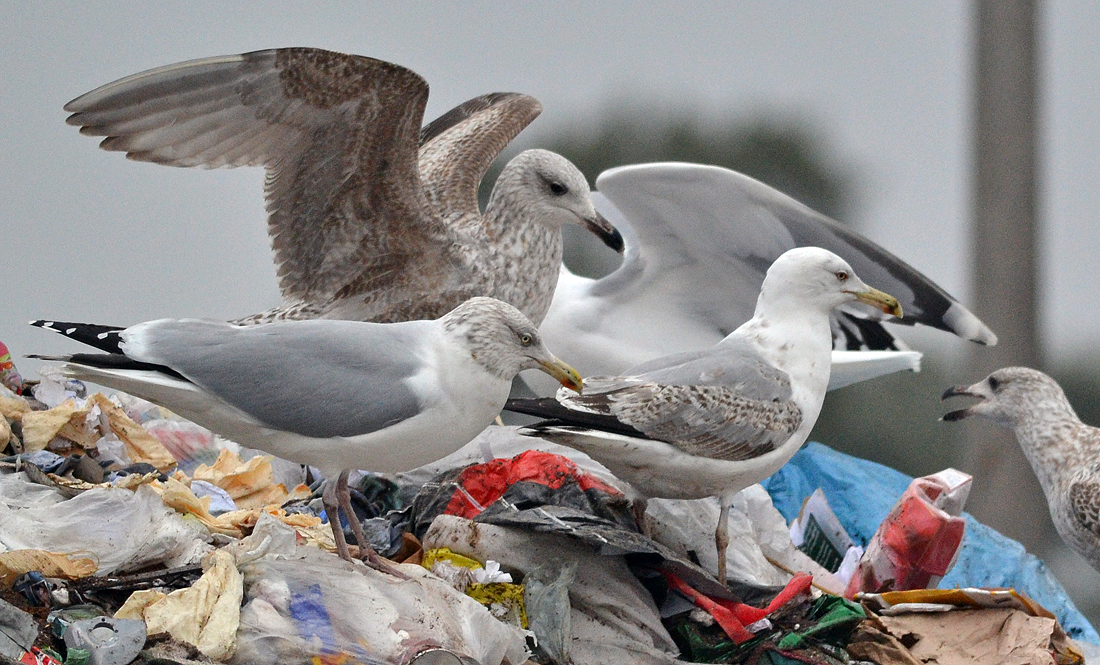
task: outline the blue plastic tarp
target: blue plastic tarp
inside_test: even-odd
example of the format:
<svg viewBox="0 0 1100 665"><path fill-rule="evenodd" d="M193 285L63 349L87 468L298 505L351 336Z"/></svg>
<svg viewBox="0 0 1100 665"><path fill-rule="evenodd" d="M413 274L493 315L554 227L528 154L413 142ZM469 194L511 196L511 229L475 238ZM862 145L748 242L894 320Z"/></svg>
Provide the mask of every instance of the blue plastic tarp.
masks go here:
<svg viewBox="0 0 1100 665"><path fill-rule="evenodd" d="M808 443L778 473L761 483L771 496L774 505L789 522L796 517L805 498L820 487L833 510L854 541L865 546L889 511L911 482L911 477L885 466L841 453L819 443ZM1076 607L1042 561L1025 551L1021 544L978 522L965 512L966 533L956 565L939 584L939 588L972 587L1012 587L1030 597L1053 613L1071 638L1100 645L1100 635Z"/></svg>

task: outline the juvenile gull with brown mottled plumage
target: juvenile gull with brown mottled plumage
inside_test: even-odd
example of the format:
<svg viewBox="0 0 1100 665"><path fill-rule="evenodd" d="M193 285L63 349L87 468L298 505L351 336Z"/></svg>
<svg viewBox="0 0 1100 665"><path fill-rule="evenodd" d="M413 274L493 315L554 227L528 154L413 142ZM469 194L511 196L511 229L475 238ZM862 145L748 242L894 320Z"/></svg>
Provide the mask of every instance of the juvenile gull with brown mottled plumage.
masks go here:
<svg viewBox="0 0 1100 665"><path fill-rule="evenodd" d="M806 439L820 412L830 375L832 340L829 312L845 303L860 301L898 317L902 313L896 299L864 284L844 260L823 248L805 247L786 251L768 268L752 318L708 350L675 354L638 365L619 377L587 378L585 395L575 398L559 391L556 400L511 400L507 409L553 419L530 428L531 434L582 450L648 497L690 499L718 496L722 507L716 533L720 581L725 581L728 509L736 492L771 475L790 459Z"/></svg>
<svg viewBox="0 0 1100 665"><path fill-rule="evenodd" d="M977 404L945 414L943 420L956 421L975 416L986 419L1013 430L1044 491L1052 520L1059 534L1068 545L1086 559L1093 568L1100 572L1100 429L1084 424L1077 415L1057 382L1040 371L1022 367L1010 367L997 370L981 381L970 386L957 386L947 390L942 397L968 396L980 399Z"/></svg>
<svg viewBox="0 0 1100 665"><path fill-rule="evenodd" d="M196 60L150 70L107 84L68 103L69 123L80 126L83 134L106 137L100 147L124 152L132 159L177 166L265 166L268 221L284 305L239 322L245 324L285 318L330 318L385 322L437 318L472 296L492 296L514 305L538 325L549 307L561 264L561 225L584 225L621 252L622 237L594 210L585 178L565 157L543 150L528 150L510 161L497 181L484 215L478 210L477 189L486 170L505 145L542 111L537 100L518 93L495 93L472 99L420 130L429 87L422 77L400 66L370 58L308 48L288 48Z"/></svg>

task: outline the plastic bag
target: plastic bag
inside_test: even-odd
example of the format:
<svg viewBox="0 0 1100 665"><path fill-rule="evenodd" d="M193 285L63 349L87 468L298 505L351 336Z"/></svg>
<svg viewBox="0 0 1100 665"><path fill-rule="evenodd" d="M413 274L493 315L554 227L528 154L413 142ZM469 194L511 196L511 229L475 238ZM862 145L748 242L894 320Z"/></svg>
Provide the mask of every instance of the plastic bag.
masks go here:
<svg viewBox="0 0 1100 665"><path fill-rule="evenodd" d="M478 560L497 559L504 570L513 570L526 575L552 561L576 565L575 579L568 587L571 641L559 636L552 641L558 645L568 644L574 662L610 665L641 663L673 663L678 650L664 626L652 597L630 570L623 556L600 556L595 548L582 545L569 536L533 532L523 529L478 523L453 515L439 515L423 538L425 550L444 546L455 552ZM549 622L554 626L563 626L560 619ZM529 619L536 622L540 619L529 612Z"/></svg>
<svg viewBox="0 0 1100 665"><path fill-rule="evenodd" d="M29 481L23 473L0 475L0 544L5 550L38 549L61 553L72 553L91 558L98 564L97 575L139 569L157 563L170 567L194 563L209 549L209 536L201 526L187 522L166 506L152 488L143 485L135 491L115 488L93 488L65 501L54 489L44 493L41 487ZM37 498L33 503L20 497L24 492Z"/></svg>
<svg viewBox="0 0 1100 665"><path fill-rule="evenodd" d="M846 590L846 596L852 597L860 591L875 592L932 588L955 564L965 532L965 521L960 516L971 485L971 476L952 469L947 469L938 473L914 479L872 537Z"/></svg>
<svg viewBox="0 0 1100 665"><path fill-rule="evenodd" d="M823 489L834 512L855 541L866 544L912 480L909 476L885 466L838 452L818 443L810 443L798 452L791 461L763 483L778 510L790 521L797 515L803 500L819 487ZM1012 587L1026 594L1052 612L1072 638L1100 645L1100 635L1074 605L1042 561L1027 553L1019 543L978 522L965 513L966 533L956 564L940 583L941 588L964 587Z"/></svg>
<svg viewBox="0 0 1100 665"><path fill-rule="evenodd" d="M417 565L400 565L400 570L413 579L404 581L310 548L299 547L291 559L265 559L240 566L245 575L247 605L242 609L237 651L233 662L242 665L299 662L308 662L316 656L342 658L341 653L363 663L406 662L421 651L438 646L473 658L483 665L498 665L506 658L511 664L526 661L525 632L495 620L487 609Z"/></svg>

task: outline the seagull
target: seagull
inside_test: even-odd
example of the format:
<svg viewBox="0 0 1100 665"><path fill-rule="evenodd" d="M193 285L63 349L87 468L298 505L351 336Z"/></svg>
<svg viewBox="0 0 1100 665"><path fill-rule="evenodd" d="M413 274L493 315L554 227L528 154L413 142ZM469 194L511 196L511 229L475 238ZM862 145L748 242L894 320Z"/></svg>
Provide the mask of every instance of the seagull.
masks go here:
<svg viewBox="0 0 1100 665"><path fill-rule="evenodd" d="M546 349L536 327L513 306L491 298L477 296L438 319L387 324L331 320L285 321L247 327L206 320L155 320L125 328L44 321L31 322L100 349L105 354L76 354L42 359L64 362L63 373L146 398L227 438L289 460L318 467L331 480L322 495L341 557L350 558L337 513L343 508L369 561L382 566L380 558L369 548L350 506L346 480L351 469L391 472L406 471L434 461L459 449L492 423L506 401L512 378L522 369L539 368L573 390L583 389L580 376Z"/></svg>
<svg viewBox="0 0 1100 665"><path fill-rule="evenodd" d="M510 400L507 409L550 419L526 429L532 435L581 450L647 497L690 499L718 496L722 506L715 536L721 582L726 580L725 555L729 506L738 491L773 474L801 447L818 417L829 381L831 348L830 311L847 303L862 302L898 318L903 313L897 299L866 285L842 258L822 248L805 247L785 251L770 267L762 284L753 317L711 348L665 356L631 368L620 376L586 378L584 395L576 399L559 391L555 399Z"/></svg>
<svg viewBox="0 0 1100 665"><path fill-rule="evenodd" d="M979 398L979 402L966 408L945 413L943 421L957 421L976 416L1013 430L1043 489L1053 523L1062 539L1100 572L1100 429L1082 423L1056 381L1040 371L1023 367L1008 367L997 370L981 381L970 386L949 387L942 399L959 396Z"/></svg>
<svg viewBox="0 0 1100 665"><path fill-rule="evenodd" d="M610 275L595 280L575 275L563 267L551 307L540 328L549 344L571 360L582 375L616 375L639 363L677 352L704 349L715 344L752 316L765 271L782 252L797 246L821 246L844 258L863 278L898 297L907 317L898 323L928 325L983 344L996 344L996 337L985 324L933 282L882 247L761 182L723 167L688 163L654 163L622 166L605 171L596 179L595 207L622 232L627 247L622 265ZM854 302L840 306L831 315L834 350L830 390L901 369L919 370L920 353L911 351L880 323L881 313ZM553 386L538 382L538 377L525 377L538 394L552 394Z"/></svg>
<svg viewBox="0 0 1100 665"><path fill-rule="evenodd" d="M497 154L542 111L537 99L517 93L493 93L470 100L421 129L429 87L423 78L406 68L380 60L311 48L285 48L189 61L142 72L102 86L67 103L68 123L79 127L82 134L105 137L99 146L137 160L182 167L264 166L269 229L284 303L276 309L239 320L242 325L280 319L325 318L386 322L438 318L472 296L492 296L514 305L537 325L549 308L561 261L561 226L576 223L594 232L615 249L622 250L622 237L593 207L586 177L563 156L544 150L527 150L510 161L498 178L484 214L479 211L477 193L481 179Z"/></svg>

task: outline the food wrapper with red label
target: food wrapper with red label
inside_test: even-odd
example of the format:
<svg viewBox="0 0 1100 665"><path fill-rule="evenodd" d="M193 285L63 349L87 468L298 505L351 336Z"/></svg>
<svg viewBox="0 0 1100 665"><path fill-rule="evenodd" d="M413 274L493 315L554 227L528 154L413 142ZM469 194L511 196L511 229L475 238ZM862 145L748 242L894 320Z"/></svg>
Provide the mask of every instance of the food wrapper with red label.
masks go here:
<svg viewBox="0 0 1100 665"><path fill-rule="evenodd" d="M971 476L954 469L946 469L933 475L914 479L883 521L870 541L846 590L846 596L852 597L859 592L876 593L934 587L954 565L965 533L965 520L960 516L971 486Z"/></svg>

